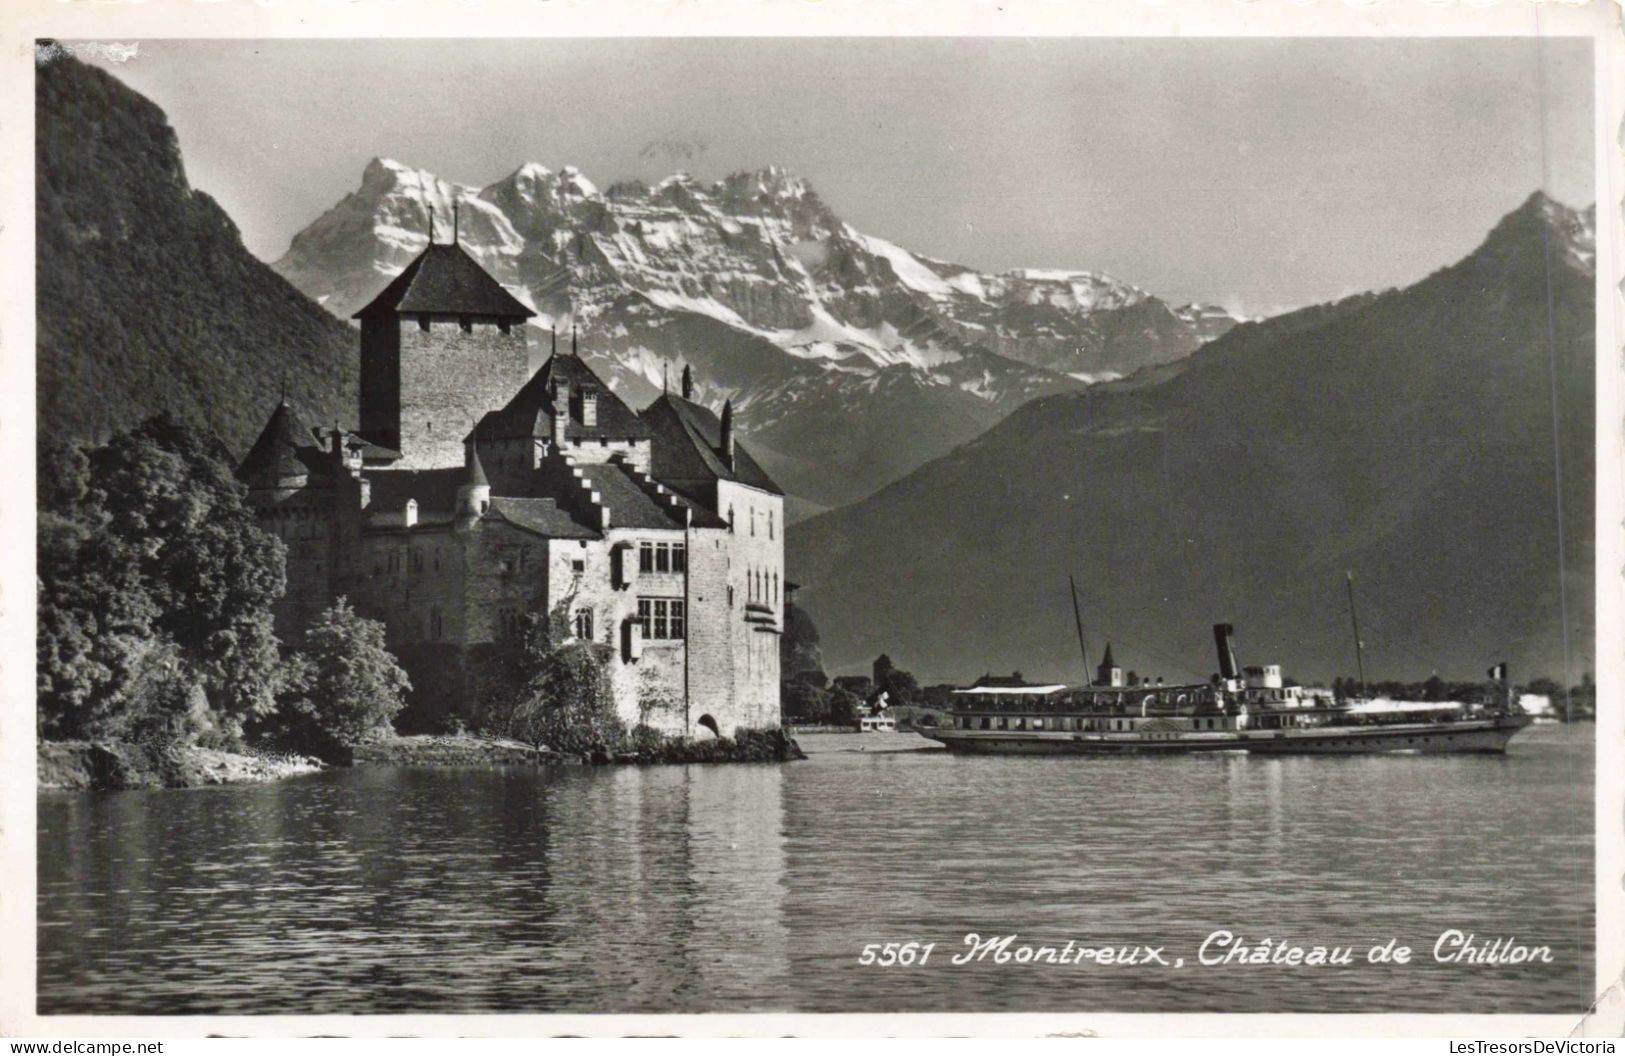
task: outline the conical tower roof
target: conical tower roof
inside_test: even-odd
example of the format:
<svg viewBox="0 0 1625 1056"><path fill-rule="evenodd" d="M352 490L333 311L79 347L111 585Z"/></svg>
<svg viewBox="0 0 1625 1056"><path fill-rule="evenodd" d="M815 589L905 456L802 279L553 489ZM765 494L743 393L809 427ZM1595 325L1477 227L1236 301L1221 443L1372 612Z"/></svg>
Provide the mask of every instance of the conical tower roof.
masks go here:
<svg viewBox="0 0 1625 1056"><path fill-rule="evenodd" d="M238 477L245 480L281 478L308 474L309 469L300 456L300 448L310 445L300 442L311 435L287 402L283 400L276 406L260 435L238 468Z"/></svg>
<svg viewBox="0 0 1625 1056"><path fill-rule="evenodd" d="M477 446L471 443L469 447L470 455L467 467L467 473L464 484L469 487L489 487L489 482L478 454Z"/></svg>

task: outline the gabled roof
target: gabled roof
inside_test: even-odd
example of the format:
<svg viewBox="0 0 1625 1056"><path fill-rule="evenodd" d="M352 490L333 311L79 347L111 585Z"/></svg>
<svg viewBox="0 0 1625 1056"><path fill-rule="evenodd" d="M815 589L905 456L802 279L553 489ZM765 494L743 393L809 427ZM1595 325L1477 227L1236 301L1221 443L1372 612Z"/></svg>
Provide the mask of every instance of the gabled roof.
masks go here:
<svg viewBox="0 0 1625 1056"><path fill-rule="evenodd" d="M728 467L719 453L721 445L721 423L717 416L706 407L672 393L665 393L641 413L653 436L652 475L658 480L676 485L730 480L774 494L783 494L782 490L736 440L734 467Z"/></svg>
<svg viewBox="0 0 1625 1056"><path fill-rule="evenodd" d="M493 517L549 538L585 539L599 538L600 533L578 521L554 499L548 498L496 496L492 498L487 518Z"/></svg>
<svg viewBox="0 0 1625 1056"><path fill-rule="evenodd" d="M596 424L590 427L582 424L578 401L571 399L565 439L577 440L596 439L620 440L647 439L651 435L648 426L577 356L554 353L502 409L486 414L475 427L474 435L481 440L550 437L555 409L555 385L565 385L572 394L590 388L596 392Z"/></svg>
<svg viewBox="0 0 1625 1056"><path fill-rule="evenodd" d="M578 465L584 477L610 511L610 525L617 528L660 529L680 529L684 527L680 513L660 504L652 497L619 465L611 463Z"/></svg>
<svg viewBox="0 0 1625 1056"><path fill-rule="evenodd" d="M309 439L312 435L285 400L277 405L259 436L237 469L237 476L243 480L293 477L322 471L321 452Z"/></svg>
<svg viewBox="0 0 1625 1056"><path fill-rule="evenodd" d="M360 318L385 312L450 314L525 320L535 314L507 290L458 244L431 244L353 318Z"/></svg>
<svg viewBox="0 0 1625 1056"><path fill-rule="evenodd" d="M465 482L467 470L462 466L421 470L363 469L363 477L370 486L369 510L394 513L403 510L408 499L415 499L421 512L451 513L455 511L458 488Z"/></svg>

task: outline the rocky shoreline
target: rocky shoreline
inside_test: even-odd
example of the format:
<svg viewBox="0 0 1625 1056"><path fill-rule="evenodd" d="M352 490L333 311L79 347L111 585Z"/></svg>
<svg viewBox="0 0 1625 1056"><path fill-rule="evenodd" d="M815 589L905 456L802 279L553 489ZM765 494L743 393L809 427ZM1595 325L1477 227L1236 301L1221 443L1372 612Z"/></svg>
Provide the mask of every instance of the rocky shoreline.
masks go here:
<svg viewBox="0 0 1625 1056"><path fill-rule="evenodd" d="M315 758L290 755L236 753L196 747L163 749L133 744L92 742L41 742L37 750L39 789L108 791L113 790L198 787L210 785L267 782L317 772L330 766L423 766L468 767L577 765L650 765L704 763L781 762L807 758L798 745L783 729L740 731L736 737L688 741L672 740L634 750L613 750L604 746L585 753L563 753L511 740L464 735L424 735L387 737L355 747L347 758L328 765Z"/></svg>
<svg viewBox="0 0 1625 1056"><path fill-rule="evenodd" d="M40 742L37 752L38 786L43 789L78 790L111 790L195 787L211 785L265 782L320 771L325 765L317 759L294 755L246 754L199 747L157 748L137 744L93 742Z"/></svg>
<svg viewBox="0 0 1625 1056"><path fill-rule="evenodd" d="M740 762L783 762L806 758L794 739L781 729L741 730L736 736L687 741L667 740L649 747L616 749L605 745L581 753L564 753L511 740L461 735L398 736L355 747L353 751L353 765L420 765L441 766L520 765L643 765Z"/></svg>

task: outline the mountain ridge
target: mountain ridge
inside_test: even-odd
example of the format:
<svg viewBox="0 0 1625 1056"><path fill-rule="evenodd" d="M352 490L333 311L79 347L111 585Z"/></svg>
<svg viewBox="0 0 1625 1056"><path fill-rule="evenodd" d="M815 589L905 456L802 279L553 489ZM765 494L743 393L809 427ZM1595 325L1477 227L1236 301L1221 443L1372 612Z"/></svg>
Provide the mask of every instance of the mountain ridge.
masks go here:
<svg viewBox="0 0 1625 1056"><path fill-rule="evenodd" d="M297 234L274 268L336 315L349 315L427 244L431 215L439 239L455 236L499 280L537 309L540 328L579 329L583 356L633 404L652 399L682 363L693 363L706 401L733 400L741 428L753 443L780 452L786 488L807 500L834 506L858 497L985 427L1033 395L1074 389L1184 356L1235 322L1220 309L1200 304L1172 308L1143 290L1095 272L1032 268L989 274L916 254L844 223L805 180L775 165L705 183L679 172L650 186L633 180L600 188L573 166L556 171L530 161L485 188L460 185L389 159L375 158L363 170L361 185ZM874 395L881 390L906 393L897 406L883 406ZM843 440L861 418L861 443Z"/></svg>
<svg viewBox="0 0 1625 1056"><path fill-rule="evenodd" d="M1096 651L1108 629L1135 666L1173 677L1207 677L1206 623L1234 621L1257 661L1284 660L1300 678L1352 673L1342 572L1357 574L1369 666L1423 677L1433 668L1468 676L1503 658L1534 674L1561 669L1549 357L1556 354L1566 521L1567 589L1576 668L1591 655L1593 320L1593 212L1570 210L1537 193L1508 214L1470 255L1408 286L1239 326L1186 359L1134 378L1032 400L985 433L847 508L812 518L790 535L789 572L835 666L858 665L880 650L927 677L951 680L1013 667L1046 677L1075 677L1078 661L1064 579L1077 572Z"/></svg>
<svg viewBox="0 0 1625 1056"><path fill-rule="evenodd" d="M40 431L87 439L102 438L162 410L214 432L237 452L246 450L278 399L285 395L322 421L354 415L358 365L351 333L244 248L236 226L213 198L188 184L179 143L161 108L106 72L52 47L40 48L36 83L36 301L38 318L36 405Z"/></svg>

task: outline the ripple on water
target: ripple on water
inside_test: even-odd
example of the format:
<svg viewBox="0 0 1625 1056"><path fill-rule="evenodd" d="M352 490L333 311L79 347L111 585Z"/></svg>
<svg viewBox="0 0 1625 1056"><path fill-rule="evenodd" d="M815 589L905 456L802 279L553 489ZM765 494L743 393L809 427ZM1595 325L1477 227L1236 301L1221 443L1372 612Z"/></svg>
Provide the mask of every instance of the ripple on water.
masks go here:
<svg viewBox="0 0 1625 1056"><path fill-rule="evenodd" d="M1030 759L868 751L911 743L911 735L805 738L811 759L786 766L509 770L359 769L269 785L39 799L39 1006L43 1013L292 1013L441 1011L1433 1011L1573 1011L1591 988L1591 728L1544 727L1521 734L1508 757ZM1472 970L1451 966L1157 970L949 963L968 931L1063 944L1162 945L1191 957L1209 931L1365 948L1395 937L1424 951L1444 926L1550 945L1559 963L1532 969ZM856 962L865 943L917 940L940 944L928 967L882 972Z"/></svg>

